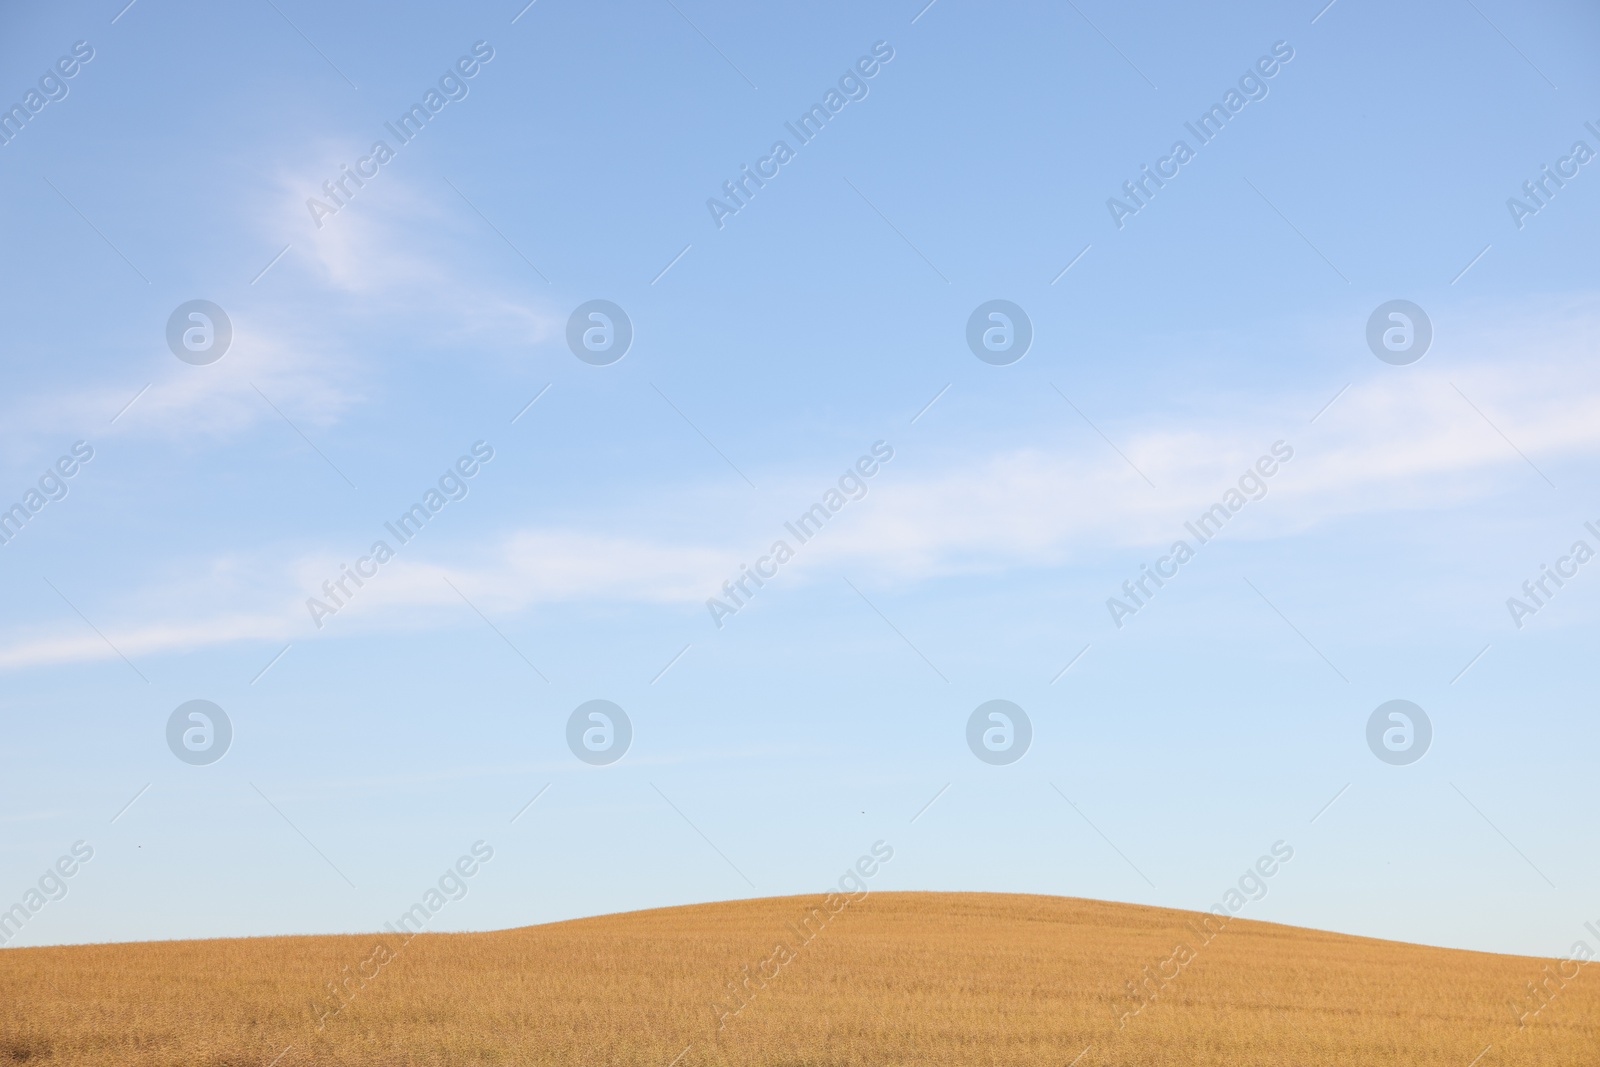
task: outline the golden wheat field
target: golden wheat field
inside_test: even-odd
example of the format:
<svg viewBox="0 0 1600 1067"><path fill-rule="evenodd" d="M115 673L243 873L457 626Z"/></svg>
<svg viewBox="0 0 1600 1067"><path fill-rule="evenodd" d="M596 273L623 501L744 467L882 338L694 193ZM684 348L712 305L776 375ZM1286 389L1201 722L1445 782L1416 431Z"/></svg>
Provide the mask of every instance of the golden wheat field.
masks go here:
<svg viewBox="0 0 1600 1067"><path fill-rule="evenodd" d="M1200 913L1045 896L883 892L845 905L841 898L786 897L662 909L487 933L289 937L16 949L0 952L0 1064L138 1067L254 1067L496 1064L767 1065L998 1064L1305 1067L1388 1064L1433 1067L1532 1065L1571 1067L1600 1063L1600 973L1563 979L1551 961L1391 943L1237 919L1205 928ZM1543 981L1545 993L1534 1000L1526 983Z"/></svg>

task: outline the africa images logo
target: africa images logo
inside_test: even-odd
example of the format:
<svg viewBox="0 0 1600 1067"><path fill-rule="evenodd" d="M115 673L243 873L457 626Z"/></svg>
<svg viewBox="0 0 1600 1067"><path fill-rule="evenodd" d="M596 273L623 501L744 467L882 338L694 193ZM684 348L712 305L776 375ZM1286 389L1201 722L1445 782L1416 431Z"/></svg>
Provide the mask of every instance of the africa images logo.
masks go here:
<svg viewBox="0 0 1600 1067"><path fill-rule="evenodd" d="M209 365L221 359L230 347L233 335L231 320L220 306L209 300L195 299L180 305L169 315L165 335L170 351L179 359L192 365Z"/></svg>
<svg viewBox="0 0 1600 1067"><path fill-rule="evenodd" d="M605 766L616 762L624 756L631 745L633 731L630 718L620 706L609 700L594 699L579 705L570 715L566 727L566 738L569 749L578 759L593 766Z"/></svg>
<svg viewBox="0 0 1600 1067"><path fill-rule="evenodd" d="M1431 720L1421 707L1409 700L1395 699L1379 705L1369 717L1366 729L1368 747L1378 759L1393 766L1405 766L1416 762L1424 756L1431 745L1433 730Z"/></svg>
<svg viewBox="0 0 1600 1067"><path fill-rule="evenodd" d="M979 705L969 716L966 729L967 746L979 760L994 766L1010 765L1021 759L1031 745L1033 730L1030 718L1020 706L1008 700L994 699Z"/></svg>
<svg viewBox="0 0 1600 1067"><path fill-rule="evenodd" d="M231 746L233 731L231 720L223 709L213 702L196 698L180 705L170 714L166 728L166 739L169 748L178 759L193 766L209 765L221 759Z"/></svg>

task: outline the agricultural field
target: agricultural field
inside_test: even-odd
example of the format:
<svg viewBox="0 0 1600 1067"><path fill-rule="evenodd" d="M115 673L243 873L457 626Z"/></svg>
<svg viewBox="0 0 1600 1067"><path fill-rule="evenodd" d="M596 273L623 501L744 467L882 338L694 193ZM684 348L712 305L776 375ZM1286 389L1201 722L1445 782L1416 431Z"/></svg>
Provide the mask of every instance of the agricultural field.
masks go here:
<svg viewBox="0 0 1600 1067"><path fill-rule="evenodd" d="M1477 1067L1593 1064L1600 1049L1600 975L1563 979L1554 962L1386 942L1237 919L1222 924L1199 913L1044 896L883 892L859 899L786 897L668 908L486 933L286 937L13 949L0 954L0 1063L94 1067L257 1067L320 1064L377 1067L472 1064L774 1065L998 1064L1103 1065L1394 1065Z"/></svg>

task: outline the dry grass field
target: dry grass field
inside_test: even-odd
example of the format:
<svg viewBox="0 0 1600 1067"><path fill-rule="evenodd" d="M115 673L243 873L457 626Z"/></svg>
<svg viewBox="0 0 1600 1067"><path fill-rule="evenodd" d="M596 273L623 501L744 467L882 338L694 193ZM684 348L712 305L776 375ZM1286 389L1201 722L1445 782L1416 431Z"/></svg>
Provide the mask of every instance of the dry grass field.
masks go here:
<svg viewBox="0 0 1600 1067"><path fill-rule="evenodd" d="M1600 965L1547 981L1542 1010L1517 1024L1547 961L1389 943L1235 919L1203 946L1197 913L1038 895L874 893L829 917L819 898L790 897L664 909L480 934L422 934L404 945L393 935L295 937L0 950L0 1063L48 1067L257 1067L320 1064L380 1067L411 1065L866 1065L1042 1064L1085 1067L1397 1065L1439 1067L1476 1067L1600 1065ZM1137 1000L1128 989L1146 977L1155 999Z"/></svg>

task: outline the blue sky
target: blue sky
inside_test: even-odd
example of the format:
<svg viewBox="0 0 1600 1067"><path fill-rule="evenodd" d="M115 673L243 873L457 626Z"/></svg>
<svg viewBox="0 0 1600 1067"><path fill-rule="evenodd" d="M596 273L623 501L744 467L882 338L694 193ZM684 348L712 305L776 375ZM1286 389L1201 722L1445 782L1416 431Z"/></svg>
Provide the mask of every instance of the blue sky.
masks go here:
<svg viewBox="0 0 1600 1067"><path fill-rule="evenodd" d="M1505 602L1600 524L1596 224L1600 164L1582 164L1534 215L1516 219L1506 202L1583 142L1600 152L1596 12L1576 3L1119 5L827 4L772 11L686 2L314 6L284 0L220 7L117 1L0 14L0 100L18 103L81 40L94 52L1 150L7 387L0 396L0 502L9 507L80 440L94 453L0 551L0 905L10 905L79 839L95 853L13 944L378 929L480 838L496 855L433 928L484 930L609 911L820 889L879 838L896 849L873 888L1040 892L1206 909L1277 839L1296 855L1248 917L1482 950L1562 954L1600 914L1600 841L1582 799L1600 739L1593 701L1600 564L1583 567L1518 629ZM1294 451L1266 487L1120 629L1106 605L1279 441ZM878 441L894 457L720 629L706 606ZM320 629L306 606L479 441L494 457ZM1434 739L1420 762L1391 767L1367 749L1368 715L1396 697L1426 709ZM988 699L1014 700L1034 725L1024 758L992 767L966 748L966 718ZM992 298L1022 306L1035 332L1024 359L995 367L967 349L967 317ZM567 717L593 698L625 708L634 736L621 761L591 767L567 749ZM191 767L167 749L168 716L195 698L224 708L234 735L222 760ZM1367 349L1367 317L1395 298L1423 307L1434 337L1420 361L1395 367ZM621 361L591 366L567 347L568 316L597 298L624 308L635 334ZM167 347L168 317L196 298L224 308L234 336L218 361L193 366ZM1120 229L1106 203L1182 138L1195 155ZM1276 47L1292 54L1208 144L1186 131ZM780 139L795 155L720 228L706 203ZM408 144L387 130L477 46L491 55ZM786 130L877 47L887 59L809 144ZM394 154L331 216L306 204L382 138Z"/></svg>

